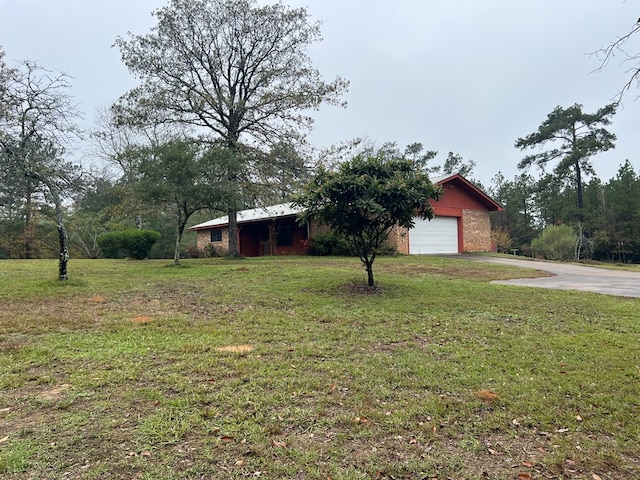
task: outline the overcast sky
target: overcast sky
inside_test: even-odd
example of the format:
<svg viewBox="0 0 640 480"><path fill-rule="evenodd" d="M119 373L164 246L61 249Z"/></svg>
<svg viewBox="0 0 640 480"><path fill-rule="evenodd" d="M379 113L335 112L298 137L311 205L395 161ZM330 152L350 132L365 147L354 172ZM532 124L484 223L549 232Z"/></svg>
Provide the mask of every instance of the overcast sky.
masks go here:
<svg viewBox="0 0 640 480"><path fill-rule="evenodd" d="M600 61L590 54L628 31L640 16L639 0L390 0L285 0L285 5L306 7L314 20L322 20L324 40L312 48L311 59L328 81L339 75L350 81L347 109L324 107L318 113L310 142L318 148L362 136L376 142L395 141L401 146L420 141L427 149L439 151L440 163L450 150L478 163L473 176L487 186L499 170L509 179L518 173L516 166L524 154L512 146L517 138L533 133L555 106L567 107L580 102L589 114L612 101L628 77L620 55L602 72L595 72ZM117 36L146 33L155 22L150 12L167 3L163 0L0 0L0 42L9 60L31 59L44 67L65 72L73 77L73 92L85 117L84 126L90 128L98 107L106 107L137 83L121 62L119 52L112 45ZM624 100L609 129L618 136L616 149L592 159L597 173L605 181L613 177L626 158L640 171L639 143L640 101L634 101L640 92L634 89ZM640 38L628 48L640 52Z"/></svg>

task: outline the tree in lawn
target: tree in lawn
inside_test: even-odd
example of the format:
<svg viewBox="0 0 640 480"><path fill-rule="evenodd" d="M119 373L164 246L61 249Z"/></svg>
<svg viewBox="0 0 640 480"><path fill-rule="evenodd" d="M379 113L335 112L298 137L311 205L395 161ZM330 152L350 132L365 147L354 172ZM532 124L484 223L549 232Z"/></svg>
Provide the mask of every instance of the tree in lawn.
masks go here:
<svg viewBox="0 0 640 480"><path fill-rule="evenodd" d="M24 257L31 258L32 240L28 232L33 222L34 204L37 199L54 204L59 244L59 280L66 280L69 255L66 232L63 222L63 199L81 185L81 175L79 165L64 159L68 143L77 132L74 121L78 114L69 94L70 84L66 75L43 69L33 62L23 61L12 68L0 63L2 83L0 103L3 107L0 118L0 189L21 207L25 230Z"/></svg>
<svg viewBox="0 0 640 480"><path fill-rule="evenodd" d="M320 168L312 180L294 200L294 204L304 209L298 220L304 222L313 219L327 225L337 233L346 237L366 268L369 287L374 287L373 265L377 255L386 244L390 232L394 226L409 228L414 226L414 216L419 215L424 219L431 219L434 214L430 201L439 199L441 195L440 187L433 185L428 176L414 161L404 158L389 158L382 154L374 156L360 155L342 164L335 171Z"/></svg>
<svg viewBox="0 0 640 480"><path fill-rule="evenodd" d="M537 131L527 136L516 140L515 145L518 149L524 150L543 147L549 145L550 149L529 155L520 161L518 165L518 169L525 169L535 164L542 169L549 163L558 161L553 173L562 178L569 178L573 183L577 192L577 206L580 211L583 207L583 174L595 174L590 158L598 153L614 148L615 135L604 128L611 123L611 118L616 112L616 104L610 104L600 109L595 114L587 114L582 111L582 105L575 104L566 109L559 106L554 109L543 123L539 126Z"/></svg>
<svg viewBox="0 0 640 480"><path fill-rule="evenodd" d="M267 152L275 145L301 143L313 124L309 112L324 103L342 105L340 98L349 83L339 77L329 84L323 80L308 56L308 47L321 39L319 24L310 22L306 8L293 9L281 4L261 6L254 0L170 0L169 5L154 12L158 22L149 34L116 39L116 43L129 70L141 79L141 85L122 97L115 107L122 121L132 124L147 124L176 123L193 128L213 141L221 141L237 160L228 163L227 180L235 189L234 195L228 195L226 208L229 216L230 255L238 256L237 227L237 211L241 208L242 186L251 182L256 163L271 160ZM264 155L253 155L260 150Z"/></svg>
<svg viewBox="0 0 640 480"><path fill-rule="evenodd" d="M188 139L179 139L143 152L143 157L137 167L137 181L134 187L143 200L166 206L175 221L176 233L174 256L174 265L178 266L180 262L180 248L182 236L187 223L192 214L202 209L213 208L222 201L225 165L230 152L225 149L203 150L199 142Z"/></svg>

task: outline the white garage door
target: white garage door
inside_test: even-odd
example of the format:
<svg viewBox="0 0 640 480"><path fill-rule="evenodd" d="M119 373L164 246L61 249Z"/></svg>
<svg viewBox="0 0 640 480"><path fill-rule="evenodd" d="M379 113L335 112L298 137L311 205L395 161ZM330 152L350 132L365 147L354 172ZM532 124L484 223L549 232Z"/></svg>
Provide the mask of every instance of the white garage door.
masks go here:
<svg viewBox="0 0 640 480"><path fill-rule="evenodd" d="M434 217L431 221L427 220L423 220L419 217L414 218L415 227L409 231L409 254L445 254L458 253L458 222L456 217Z"/></svg>

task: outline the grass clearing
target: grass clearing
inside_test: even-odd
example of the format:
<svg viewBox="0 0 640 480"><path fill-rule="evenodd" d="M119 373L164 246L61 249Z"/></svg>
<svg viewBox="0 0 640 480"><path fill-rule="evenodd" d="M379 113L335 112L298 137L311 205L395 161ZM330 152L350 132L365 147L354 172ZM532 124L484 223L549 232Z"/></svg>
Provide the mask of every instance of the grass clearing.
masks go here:
<svg viewBox="0 0 640 480"><path fill-rule="evenodd" d="M380 289L374 294L358 287L366 278L356 259L292 257L282 258L188 260L182 268L167 267L167 261L72 260L69 284L55 283L56 261L1 261L0 270L0 476L15 479L44 478L176 478L415 479L543 479L640 479L640 308L640 300L585 293L493 285L488 281L540 274L505 266L430 257L381 258L375 263Z"/></svg>

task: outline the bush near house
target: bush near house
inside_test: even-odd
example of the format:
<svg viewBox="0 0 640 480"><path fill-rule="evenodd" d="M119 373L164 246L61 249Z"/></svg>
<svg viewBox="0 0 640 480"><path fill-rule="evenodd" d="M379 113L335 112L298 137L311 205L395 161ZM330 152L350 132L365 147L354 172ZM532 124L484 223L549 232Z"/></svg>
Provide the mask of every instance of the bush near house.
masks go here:
<svg viewBox="0 0 640 480"><path fill-rule="evenodd" d="M308 254L316 256L353 256L354 252L349 243L344 237L332 232L322 232L311 236L309 243Z"/></svg>

